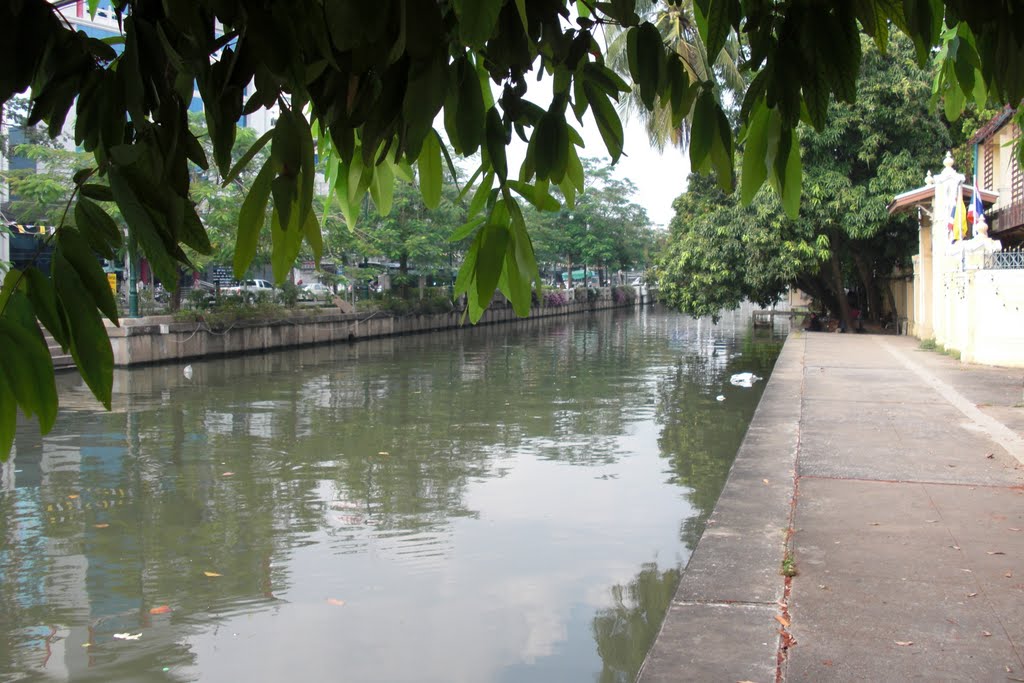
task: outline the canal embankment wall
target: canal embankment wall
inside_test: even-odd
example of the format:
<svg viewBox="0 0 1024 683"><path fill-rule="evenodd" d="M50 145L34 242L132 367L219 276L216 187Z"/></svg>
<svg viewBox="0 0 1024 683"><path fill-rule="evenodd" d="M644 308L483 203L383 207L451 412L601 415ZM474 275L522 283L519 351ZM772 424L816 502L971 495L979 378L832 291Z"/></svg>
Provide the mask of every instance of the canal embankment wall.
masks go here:
<svg viewBox="0 0 1024 683"><path fill-rule="evenodd" d="M397 316L378 312L345 314L336 309L330 312L314 313L277 320L241 321L215 328L203 322L176 322L172 316L155 316L122 320L120 328L107 324L116 367L125 367L221 356L230 356L309 346L458 329L472 326L462 311L444 313ZM584 314L607 309L642 305L643 299L617 304L607 289L594 301L569 303L558 306L539 306L531 309L530 319ZM522 321L510 307L499 306L487 309L476 326Z"/></svg>
<svg viewBox="0 0 1024 683"><path fill-rule="evenodd" d="M784 345L733 464L725 486L685 570L662 627L639 675L640 683L666 683L670 681L775 680L780 637L777 616L786 591L786 580L779 571L786 554L794 493L793 480L798 450L803 371L802 332L793 332Z"/></svg>

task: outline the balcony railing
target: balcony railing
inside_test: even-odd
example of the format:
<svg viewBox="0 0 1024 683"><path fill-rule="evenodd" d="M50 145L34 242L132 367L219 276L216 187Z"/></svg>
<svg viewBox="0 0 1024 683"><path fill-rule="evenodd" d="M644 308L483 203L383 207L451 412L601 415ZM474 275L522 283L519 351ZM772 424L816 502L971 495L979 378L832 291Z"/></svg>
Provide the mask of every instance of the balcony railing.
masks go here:
<svg viewBox="0 0 1024 683"><path fill-rule="evenodd" d="M1004 232L1024 225L1024 202L1016 202L995 212L991 217L990 223L993 234Z"/></svg>
<svg viewBox="0 0 1024 683"><path fill-rule="evenodd" d="M986 260L985 265L986 269L1024 269L1024 248L1012 248L986 254Z"/></svg>

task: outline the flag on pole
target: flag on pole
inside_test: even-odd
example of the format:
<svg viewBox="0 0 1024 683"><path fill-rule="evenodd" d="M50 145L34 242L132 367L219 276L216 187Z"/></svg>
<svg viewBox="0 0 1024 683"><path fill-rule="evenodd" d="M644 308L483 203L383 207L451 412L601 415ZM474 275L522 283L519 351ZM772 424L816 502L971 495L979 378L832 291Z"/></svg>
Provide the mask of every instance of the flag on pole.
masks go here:
<svg viewBox="0 0 1024 683"><path fill-rule="evenodd" d="M977 179L975 176L972 192L972 198L970 206L968 209L967 220L972 226L976 223L983 219L984 213L983 203L981 197L977 184Z"/></svg>
<svg viewBox="0 0 1024 683"><path fill-rule="evenodd" d="M955 200L952 204L951 211L947 224L947 237L950 242L956 241L955 231L956 221L956 204Z"/></svg>
<svg viewBox="0 0 1024 683"><path fill-rule="evenodd" d="M955 218L956 224L954 230L956 234L956 239L962 240L967 238L968 233L967 210L963 198L962 193L958 193Z"/></svg>
<svg viewBox="0 0 1024 683"><path fill-rule="evenodd" d="M967 217L967 210L963 200L962 193L959 186L958 187L947 226L947 231L950 241L954 242L965 238L968 232Z"/></svg>

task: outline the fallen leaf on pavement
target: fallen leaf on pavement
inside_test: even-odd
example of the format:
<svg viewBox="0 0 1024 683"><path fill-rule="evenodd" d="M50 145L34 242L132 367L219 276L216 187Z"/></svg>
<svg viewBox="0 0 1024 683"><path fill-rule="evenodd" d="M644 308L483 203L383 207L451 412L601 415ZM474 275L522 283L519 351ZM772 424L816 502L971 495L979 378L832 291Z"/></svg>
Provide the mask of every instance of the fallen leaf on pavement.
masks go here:
<svg viewBox="0 0 1024 683"><path fill-rule="evenodd" d="M912 641L894 641L896 645L901 646L911 646L915 643Z"/></svg>
<svg viewBox="0 0 1024 683"><path fill-rule="evenodd" d="M985 637L989 637L993 634L990 632L986 631L982 631L982 635Z"/></svg>
<svg viewBox="0 0 1024 683"><path fill-rule="evenodd" d="M1004 575L1004 577L1008 578L1012 578L1013 577L1013 573L1011 569L1010 571L1007 571Z"/></svg>
<svg viewBox="0 0 1024 683"><path fill-rule="evenodd" d="M977 592L967 593L967 597L975 597L979 594Z"/></svg>
<svg viewBox="0 0 1024 683"><path fill-rule="evenodd" d="M769 483L770 483L768 479L764 479L762 480L765 485L769 485Z"/></svg>
<svg viewBox="0 0 1024 683"><path fill-rule="evenodd" d="M1020 528L1015 528L1012 527L1008 528L1008 529L1015 532L1019 532L1020 530Z"/></svg>
<svg viewBox="0 0 1024 683"><path fill-rule="evenodd" d="M988 556L989 555L1005 555L1005 552L999 551L987 551Z"/></svg>
<svg viewBox="0 0 1024 683"><path fill-rule="evenodd" d="M160 606L154 607L149 610L149 613L153 615L166 614L172 612L171 608L167 605L162 605Z"/></svg>
<svg viewBox="0 0 1024 683"><path fill-rule="evenodd" d="M786 616L782 615L775 615L775 619L784 627L788 628L791 622Z"/></svg>
<svg viewBox="0 0 1024 683"><path fill-rule="evenodd" d="M868 524L870 525L868 526L878 526L881 524L877 522L872 522Z"/></svg>
<svg viewBox="0 0 1024 683"><path fill-rule="evenodd" d="M343 606L346 604L344 600L340 600L335 598L328 598L326 602L330 605L335 606Z"/></svg>
<svg viewBox="0 0 1024 683"><path fill-rule="evenodd" d="M932 519L926 519L928 520L924 520L928 523L937 523L938 520Z"/></svg>
<svg viewBox="0 0 1024 683"><path fill-rule="evenodd" d="M214 572L208 571L204 571L203 574L207 577L220 577L223 575L222 574Z"/></svg>

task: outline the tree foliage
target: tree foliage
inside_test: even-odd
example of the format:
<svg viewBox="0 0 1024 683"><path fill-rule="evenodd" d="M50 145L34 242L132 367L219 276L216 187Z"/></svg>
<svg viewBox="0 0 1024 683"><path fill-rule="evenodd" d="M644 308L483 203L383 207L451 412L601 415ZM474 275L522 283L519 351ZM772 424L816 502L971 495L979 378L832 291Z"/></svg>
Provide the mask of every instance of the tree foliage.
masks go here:
<svg viewBox="0 0 1024 683"><path fill-rule="evenodd" d="M563 266L570 271L577 265L618 269L644 268L651 257L656 240L645 209L632 200L637 188L630 180L616 177L607 159L584 158L582 161L586 177L585 190L571 210L567 209L557 212L547 212L534 209L526 211L526 221L535 246L538 261L550 264L559 273Z"/></svg>
<svg viewBox="0 0 1024 683"><path fill-rule="evenodd" d="M723 308L734 308L744 297L763 305L774 301L791 285L799 286L849 322L844 289L855 282L868 294L870 311L876 315L881 307L878 278L888 275L896 265L905 265L916 246L916 229L907 216L890 217L886 204L896 194L922 183L927 165L939 159L951 141L945 124L927 107L930 73L916 66L911 42L902 38L891 40L887 55L865 44L857 104L833 103L828 122L822 131L801 130L804 173L800 214L797 220L789 220L772 194L760 191L748 208L714 190L706 178L692 177L689 192L678 199L669 244L660 261L660 281L669 302L693 314L712 315Z"/></svg>
<svg viewBox="0 0 1024 683"><path fill-rule="evenodd" d="M454 236L471 240L457 284L475 321L498 288L506 294L519 314L527 314L538 267L523 216L523 203L557 209L550 188L558 186L569 204L583 187L580 134L570 120L592 115L614 162L622 155L623 129L614 105L631 86L606 65L599 35L606 24L623 27L632 57L629 70L647 108L655 104L692 112L691 163L696 170L714 170L723 189L733 188L734 132L717 96L719 73L695 80L676 51L667 49L657 28L636 13L636 0L381 0L374 2L307 0L182 0L112 0L124 37L106 42L75 31L48 0L0 2L0 36L5 66L0 75L0 104L29 89L29 124L44 122L53 137L72 121L76 143L94 156L94 166L74 176L77 204L57 238L58 245L83 242L102 252L119 246L103 203L115 202L128 225L129 243L140 245L160 280L174 283L179 265L190 265L188 248L203 255L214 249L190 192L189 164L215 168L229 184L269 145L239 213L234 264L237 275L247 270L261 240L269 238L274 277L280 281L304 246L319 259L324 239L313 205L317 156L326 159L327 182L350 225L366 192L381 209L389 205L395 176L411 179L415 167L426 205L437 207L448 159L434 121L441 114L445 134L459 156L480 155L467 222ZM791 217L797 214L802 176L796 127L802 118L823 131L830 99L855 101L863 32L884 48L894 27L911 36L920 64L939 46L942 64L934 87L948 116L958 115L969 99L1019 102L1024 96L1022 53L1024 16L1010 0L982 3L965 0L866 0L837 3L694 0L694 21L707 54L718 55L733 31L749 45L739 67L753 75L739 114L746 147L741 184L745 202L768 180ZM62 265L49 279L12 271L0 292L0 329L29 341L0 365L0 454L12 440L15 404L30 414L54 412L49 393L43 397L14 369L44 354L37 317L72 355L101 400L110 405L109 361L83 366L109 353L98 311L106 306L96 273ZM239 118L270 106L279 108L275 127L238 160L233 155ZM203 103L213 154L207 152L187 127L187 113L197 88ZM529 145L521 168L510 169L505 151L514 134ZM527 95L534 71L546 73L550 102ZM41 377L53 371L44 364L32 369Z"/></svg>

